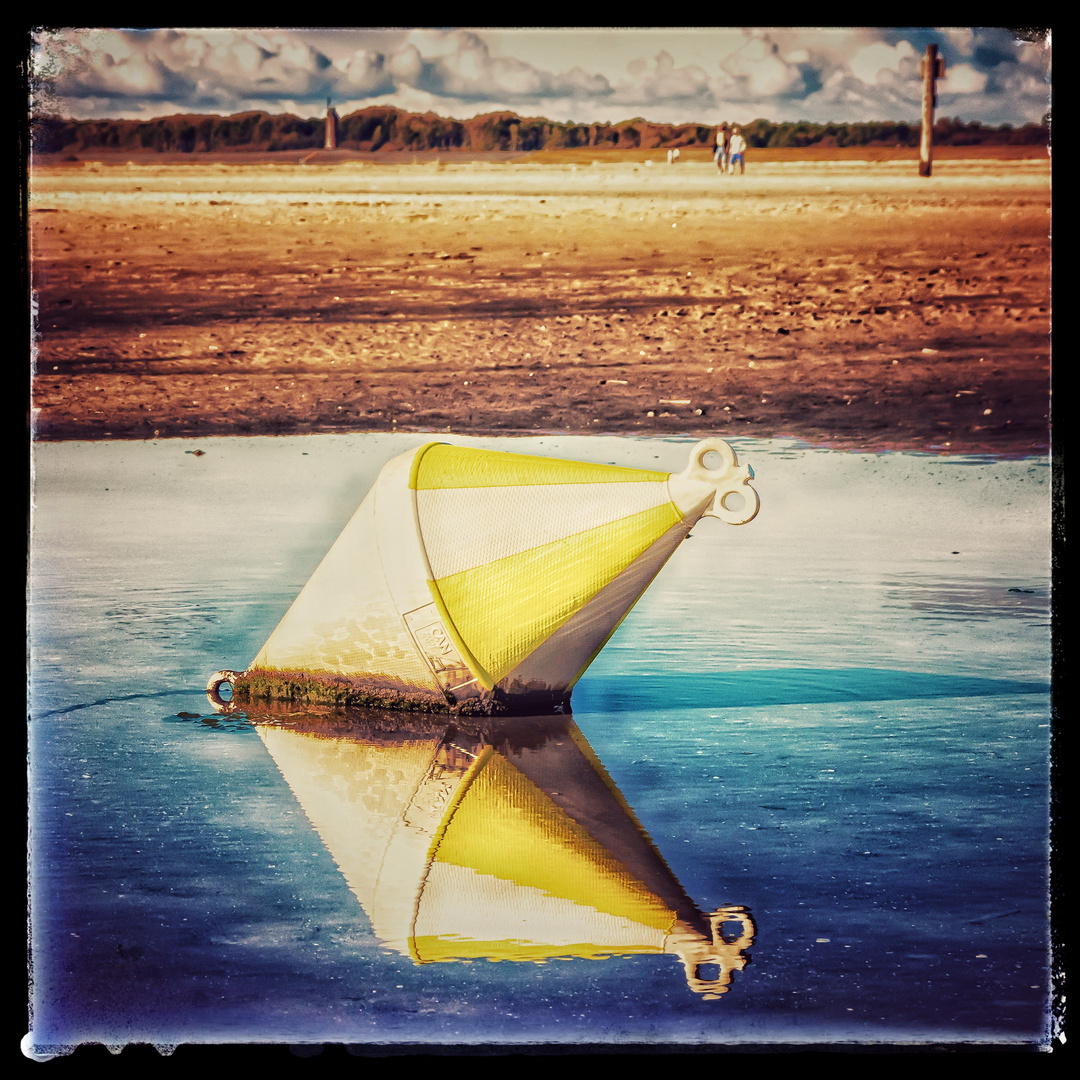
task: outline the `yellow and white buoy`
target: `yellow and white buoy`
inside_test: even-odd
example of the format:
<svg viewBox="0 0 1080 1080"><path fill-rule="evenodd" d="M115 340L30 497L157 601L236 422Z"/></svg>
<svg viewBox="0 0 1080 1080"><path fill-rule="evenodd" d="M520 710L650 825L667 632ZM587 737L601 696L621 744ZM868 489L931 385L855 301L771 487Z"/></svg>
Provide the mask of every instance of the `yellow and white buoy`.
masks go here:
<svg viewBox="0 0 1080 1080"><path fill-rule="evenodd" d="M207 691L219 702L222 685L231 684L235 701L277 698L431 710L535 713L568 706L571 689L670 556L702 516L737 525L751 521L759 508L751 470L722 439L708 439L694 446L686 469L676 474L430 443L392 460L259 653L244 672L222 671L212 677Z"/></svg>

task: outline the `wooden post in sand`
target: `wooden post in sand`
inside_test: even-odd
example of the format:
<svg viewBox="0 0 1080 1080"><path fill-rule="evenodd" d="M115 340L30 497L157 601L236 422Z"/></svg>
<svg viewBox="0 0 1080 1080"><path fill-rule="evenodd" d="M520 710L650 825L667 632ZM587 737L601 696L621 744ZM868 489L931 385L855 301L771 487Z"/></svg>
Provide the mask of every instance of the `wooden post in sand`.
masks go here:
<svg viewBox="0 0 1080 1080"><path fill-rule="evenodd" d="M926 55L920 65L920 74L923 81L923 92L921 126L919 176L930 176L932 169L932 136L934 107L936 103L935 80L944 77L944 59L937 56L937 45L929 44L926 50Z"/></svg>

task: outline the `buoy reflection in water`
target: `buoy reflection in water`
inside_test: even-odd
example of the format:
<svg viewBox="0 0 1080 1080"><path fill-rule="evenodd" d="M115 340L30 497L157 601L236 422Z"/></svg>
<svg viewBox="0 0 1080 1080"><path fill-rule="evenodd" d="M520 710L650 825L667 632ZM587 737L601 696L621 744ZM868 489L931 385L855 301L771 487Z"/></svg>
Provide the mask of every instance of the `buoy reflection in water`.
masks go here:
<svg viewBox="0 0 1080 1080"><path fill-rule="evenodd" d="M569 715L521 718L482 728L435 717L416 719L370 710L291 712L281 706L248 717L354 893L383 945L422 963L476 959L528 961L576 957L596 959L629 954L672 954L682 962L689 989L709 1000L728 991L734 972L745 968L756 931L749 909L734 904L703 914L683 890Z"/></svg>

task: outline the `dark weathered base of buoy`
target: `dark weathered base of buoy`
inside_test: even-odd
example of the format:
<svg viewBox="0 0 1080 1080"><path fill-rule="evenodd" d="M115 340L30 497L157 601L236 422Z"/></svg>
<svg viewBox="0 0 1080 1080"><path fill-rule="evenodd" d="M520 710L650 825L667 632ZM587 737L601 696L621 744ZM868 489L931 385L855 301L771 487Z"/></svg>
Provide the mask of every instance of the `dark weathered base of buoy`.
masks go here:
<svg viewBox="0 0 1080 1080"><path fill-rule="evenodd" d="M349 706L302 704L277 700L268 700L255 703L249 702L236 708L251 723L332 736L349 736L369 734L378 736L409 737L436 735L449 738L466 737L490 741L493 722L501 729L509 720L479 716L451 716L446 712L421 712ZM562 718L546 716L535 720L542 726L549 721ZM515 716L512 722L521 722Z"/></svg>
<svg viewBox="0 0 1080 1080"><path fill-rule="evenodd" d="M420 712L448 712L451 706L443 695L421 689L405 690L388 682L384 684L374 680L363 680L339 676L315 675L303 672L275 672L253 669L237 674L232 681L233 698L238 704L272 700L311 704L346 706L362 706Z"/></svg>
<svg viewBox="0 0 1080 1080"><path fill-rule="evenodd" d="M386 709L398 711L466 716L567 714L571 713L569 693L539 690L509 697L497 689L479 696L456 698L448 693L444 695L418 688L405 689L390 682L297 672L285 672L250 669L244 672L230 673L226 681L232 685L232 702L241 707L249 703L276 701L313 705Z"/></svg>

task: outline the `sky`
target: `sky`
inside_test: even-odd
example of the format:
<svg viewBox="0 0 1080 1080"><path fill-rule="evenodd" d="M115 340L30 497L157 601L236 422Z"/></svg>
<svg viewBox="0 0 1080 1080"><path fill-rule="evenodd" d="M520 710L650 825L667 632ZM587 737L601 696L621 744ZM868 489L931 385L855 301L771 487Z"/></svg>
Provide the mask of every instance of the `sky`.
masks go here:
<svg viewBox="0 0 1080 1080"><path fill-rule="evenodd" d="M1001 28L721 28L419 29L249 28L39 28L33 33L31 108L34 113L55 113L72 118L149 118L184 113L227 115L254 110L311 117L324 115L328 97L340 115L381 104L458 119L504 110L561 122L616 122L637 117L659 123L746 123L758 117L774 121L852 122L876 120L919 121L921 107L919 64L928 44L937 44L947 75L937 83L937 115L994 125L1037 122L1050 110L1051 33Z"/></svg>

